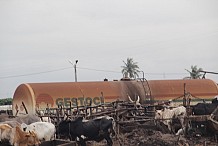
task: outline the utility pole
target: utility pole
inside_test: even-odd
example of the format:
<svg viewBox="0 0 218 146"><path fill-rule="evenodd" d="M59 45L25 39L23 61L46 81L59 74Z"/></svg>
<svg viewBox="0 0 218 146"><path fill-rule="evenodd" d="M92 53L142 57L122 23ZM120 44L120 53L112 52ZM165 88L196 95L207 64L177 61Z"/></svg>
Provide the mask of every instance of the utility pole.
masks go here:
<svg viewBox="0 0 218 146"><path fill-rule="evenodd" d="M75 76L75 82L77 82L77 68L76 67L78 66L76 66L78 62L78 60L75 61L75 64L73 64L73 63L70 59L69 62L70 63L74 66Z"/></svg>
<svg viewBox="0 0 218 146"><path fill-rule="evenodd" d="M76 66L78 62L78 60L76 60L74 65L75 73L75 82L77 82L77 73Z"/></svg>

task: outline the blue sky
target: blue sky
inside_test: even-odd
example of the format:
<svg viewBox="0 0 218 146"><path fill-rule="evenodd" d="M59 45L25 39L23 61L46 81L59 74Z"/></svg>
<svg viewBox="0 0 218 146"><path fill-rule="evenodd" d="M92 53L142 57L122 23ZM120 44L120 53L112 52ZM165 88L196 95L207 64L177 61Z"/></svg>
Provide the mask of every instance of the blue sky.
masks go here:
<svg viewBox="0 0 218 146"><path fill-rule="evenodd" d="M150 80L161 79L180 79L189 75L185 69L190 69L191 65L195 65L209 71L218 72L217 64L218 44L218 0L180 0L176 1L168 0L122 0L118 1L114 0L95 0L87 1L65 0L39 0L35 1L23 0L16 1L0 0L0 40L0 98L12 97L17 86L23 83L42 82L63 82L74 81L74 72L73 65L68 62L69 59L73 61L79 60L77 65L78 81L101 81L105 78L112 80L122 78L121 67L126 59L131 56L145 74L146 79ZM207 75L206 77L218 82L218 75Z"/></svg>

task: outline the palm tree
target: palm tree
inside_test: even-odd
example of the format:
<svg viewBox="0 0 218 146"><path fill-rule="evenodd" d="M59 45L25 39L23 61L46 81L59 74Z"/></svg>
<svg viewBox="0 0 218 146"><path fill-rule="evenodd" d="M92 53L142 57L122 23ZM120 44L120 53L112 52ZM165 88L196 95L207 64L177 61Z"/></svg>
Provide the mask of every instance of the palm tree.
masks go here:
<svg viewBox="0 0 218 146"><path fill-rule="evenodd" d="M138 70L139 68L136 61L135 63L133 60L133 58L127 58L127 62L123 61L123 62L125 65L120 67L124 68L122 70L122 74L125 76L123 77L135 78L139 76L138 74L140 71Z"/></svg>
<svg viewBox="0 0 218 146"><path fill-rule="evenodd" d="M197 65L194 66L191 66L191 71L190 71L186 69L186 72L187 70L190 74L190 77L188 78L193 79L200 79L202 75L200 72L204 70L201 68L197 68Z"/></svg>

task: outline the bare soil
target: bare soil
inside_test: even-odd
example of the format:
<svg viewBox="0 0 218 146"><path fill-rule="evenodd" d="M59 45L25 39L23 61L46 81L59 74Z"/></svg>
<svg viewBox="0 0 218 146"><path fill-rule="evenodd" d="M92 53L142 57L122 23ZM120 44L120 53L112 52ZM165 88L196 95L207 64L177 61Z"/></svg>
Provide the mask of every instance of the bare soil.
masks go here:
<svg viewBox="0 0 218 146"><path fill-rule="evenodd" d="M124 132L118 134L114 137L113 138L113 146L218 146L218 142L216 140L215 136L208 137L198 136L200 135L190 136L186 136L186 137L183 135L177 136L173 134L163 133L159 131L153 127L150 128L137 126L133 129L128 127L129 130L127 130ZM99 143L95 142L87 142L87 146L103 146L107 145L106 142L107 141L103 141Z"/></svg>
<svg viewBox="0 0 218 146"><path fill-rule="evenodd" d="M173 134L165 134L159 131L158 131L146 129L139 128L141 129L136 128L138 129L135 129L131 132L122 134L120 141L121 141L119 145L127 146L207 146L214 146L218 145L213 137L196 137L188 138L183 135L177 136Z"/></svg>

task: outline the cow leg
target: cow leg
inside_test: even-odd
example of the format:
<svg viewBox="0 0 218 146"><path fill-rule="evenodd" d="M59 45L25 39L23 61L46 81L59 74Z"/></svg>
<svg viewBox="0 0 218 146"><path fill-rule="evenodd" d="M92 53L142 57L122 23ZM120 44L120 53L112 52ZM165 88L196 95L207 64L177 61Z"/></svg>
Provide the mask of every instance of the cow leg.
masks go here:
<svg viewBox="0 0 218 146"><path fill-rule="evenodd" d="M0 128L0 143L1 141L2 137L2 133Z"/></svg>
<svg viewBox="0 0 218 146"><path fill-rule="evenodd" d="M167 123L167 125L170 132L171 134L172 131L171 124L168 120Z"/></svg>
<svg viewBox="0 0 218 146"><path fill-rule="evenodd" d="M116 135L115 131L113 127L110 127L109 132L109 134L110 132L112 136L115 136Z"/></svg>
<svg viewBox="0 0 218 146"><path fill-rule="evenodd" d="M176 134L177 135L179 135L183 133L184 135L186 131L185 118L184 117L180 117L179 121L180 119L181 129L178 130Z"/></svg>
<svg viewBox="0 0 218 146"><path fill-rule="evenodd" d="M105 140L106 138L107 144L108 146L112 146L113 144L113 142L109 135L109 133L105 135Z"/></svg>
<svg viewBox="0 0 218 146"><path fill-rule="evenodd" d="M78 142L80 143L79 144L82 146L86 146L86 142L83 140Z"/></svg>
<svg viewBox="0 0 218 146"><path fill-rule="evenodd" d="M80 142L81 146L86 146L86 144L85 140L81 140Z"/></svg>
<svg viewBox="0 0 218 146"><path fill-rule="evenodd" d="M116 134L114 129L112 128L111 130L112 136L115 136Z"/></svg>
<svg viewBox="0 0 218 146"><path fill-rule="evenodd" d="M80 145L82 146L86 146L86 141L80 136L78 136Z"/></svg>

